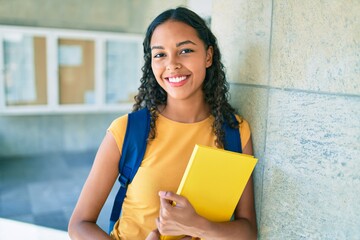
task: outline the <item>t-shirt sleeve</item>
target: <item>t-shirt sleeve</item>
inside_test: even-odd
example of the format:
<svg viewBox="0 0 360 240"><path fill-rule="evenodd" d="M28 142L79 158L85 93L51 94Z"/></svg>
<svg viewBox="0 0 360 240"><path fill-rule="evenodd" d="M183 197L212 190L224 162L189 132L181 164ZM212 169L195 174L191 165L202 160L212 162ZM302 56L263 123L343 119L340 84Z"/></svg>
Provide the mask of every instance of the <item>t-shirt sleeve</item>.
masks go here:
<svg viewBox="0 0 360 240"><path fill-rule="evenodd" d="M251 136L251 132L249 124L246 120L241 118L237 115L236 117L239 122L240 122L240 127L239 127L241 142L242 148L243 150L249 141Z"/></svg>
<svg viewBox="0 0 360 240"><path fill-rule="evenodd" d="M112 122L107 130L107 131L111 133L115 140L117 144L119 150L121 155L121 153L126 131L127 123L128 119L128 115L124 115L116 119Z"/></svg>

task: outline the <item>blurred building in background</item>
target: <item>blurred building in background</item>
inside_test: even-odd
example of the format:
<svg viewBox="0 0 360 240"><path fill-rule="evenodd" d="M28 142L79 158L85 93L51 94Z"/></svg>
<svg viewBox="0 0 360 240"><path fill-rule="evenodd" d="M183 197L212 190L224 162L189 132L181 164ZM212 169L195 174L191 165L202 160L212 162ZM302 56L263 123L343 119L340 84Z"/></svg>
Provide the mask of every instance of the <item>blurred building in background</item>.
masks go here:
<svg viewBox="0 0 360 240"><path fill-rule="evenodd" d="M147 26L153 18L163 10L180 5L198 8L203 13L211 11L211 2L202 5L208 8L198 7L199 1L174 0L166 1L91 0L48 1L32 0L30 1L1 1L0 16L0 65L1 69L0 82L0 156L9 156L61 151L76 151L96 149L112 119L130 110L141 77L143 36Z"/></svg>

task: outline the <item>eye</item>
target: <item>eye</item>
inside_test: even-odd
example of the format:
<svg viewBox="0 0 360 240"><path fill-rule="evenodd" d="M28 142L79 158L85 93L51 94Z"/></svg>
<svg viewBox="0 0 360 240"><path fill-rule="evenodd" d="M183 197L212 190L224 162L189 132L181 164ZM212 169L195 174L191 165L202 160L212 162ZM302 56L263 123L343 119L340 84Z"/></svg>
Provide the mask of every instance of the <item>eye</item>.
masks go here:
<svg viewBox="0 0 360 240"><path fill-rule="evenodd" d="M193 52L195 52L191 49L184 49L180 51L180 54L185 54Z"/></svg>
<svg viewBox="0 0 360 240"><path fill-rule="evenodd" d="M165 54L163 53L157 53L153 55L153 58L160 58L165 56Z"/></svg>

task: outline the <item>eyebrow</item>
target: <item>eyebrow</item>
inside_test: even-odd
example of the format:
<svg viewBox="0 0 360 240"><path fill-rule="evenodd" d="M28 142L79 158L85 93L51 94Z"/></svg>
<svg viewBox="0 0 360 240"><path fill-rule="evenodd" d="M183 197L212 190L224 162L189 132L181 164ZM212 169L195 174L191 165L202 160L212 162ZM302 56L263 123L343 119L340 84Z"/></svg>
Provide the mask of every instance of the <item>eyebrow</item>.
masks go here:
<svg viewBox="0 0 360 240"><path fill-rule="evenodd" d="M185 40L187 41L180 42L176 44L176 48L177 47L188 44L197 45L195 43L189 40Z"/></svg>
<svg viewBox="0 0 360 240"><path fill-rule="evenodd" d="M187 41L181 41L183 42L176 43L176 47L179 47L183 45L189 44L196 45L195 43L189 40L185 40ZM151 50L156 49L164 49L164 47L162 46L153 46L152 45Z"/></svg>

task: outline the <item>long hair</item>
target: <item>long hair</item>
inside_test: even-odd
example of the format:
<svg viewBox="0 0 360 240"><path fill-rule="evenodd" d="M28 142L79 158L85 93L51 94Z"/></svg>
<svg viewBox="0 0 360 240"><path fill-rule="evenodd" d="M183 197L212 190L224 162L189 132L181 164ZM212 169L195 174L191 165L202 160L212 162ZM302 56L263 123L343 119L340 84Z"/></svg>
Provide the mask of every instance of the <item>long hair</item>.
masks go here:
<svg viewBox="0 0 360 240"><path fill-rule="evenodd" d="M156 135L156 120L158 116L157 107L160 105L166 105L167 98L167 94L157 82L153 73L151 66L151 50L150 43L152 35L157 26L169 20L182 22L194 28L197 32L198 36L204 43L206 48L213 47L213 57L212 65L206 69L206 74L203 87L205 102L210 106L210 112L215 118L212 128L216 137L215 144L219 147L224 147L224 132L222 125L226 122L233 128L238 128L239 124L233 117L235 110L229 103L229 86L226 80L224 67L221 61L221 55L218 46L216 37L207 26L204 20L191 10L179 6L178 8L165 11L155 18L148 28L143 42L144 58L144 65L142 68L143 75L140 81L141 83L138 94L135 97L135 103L132 110L135 111L146 107L150 110L151 118L149 139L154 139Z"/></svg>

